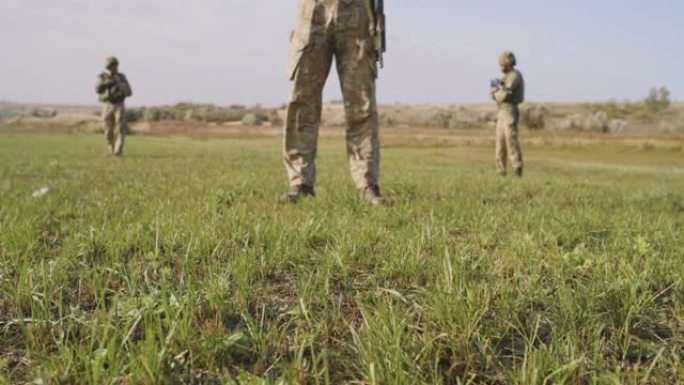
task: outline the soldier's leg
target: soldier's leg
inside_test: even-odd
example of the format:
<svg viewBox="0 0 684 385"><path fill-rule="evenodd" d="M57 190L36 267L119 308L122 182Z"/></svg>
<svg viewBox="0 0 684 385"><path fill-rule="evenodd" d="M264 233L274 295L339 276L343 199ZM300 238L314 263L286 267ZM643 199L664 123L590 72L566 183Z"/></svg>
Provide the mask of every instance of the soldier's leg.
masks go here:
<svg viewBox="0 0 684 385"><path fill-rule="evenodd" d="M115 132L114 155L122 155L125 136L127 132L127 122L124 104L116 105L115 114Z"/></svg>
<svg viewBox="0 0 684 385"><path fill-rule="evenodd" d="M290 186L304 186L313 187L316 179L316 169L315 162L317 151L317 142L322 110L322 92L331 66L333 51L325 33L311 33L308 44L300 54L293 79L293 88L291 100L288 106L284 131L284 161L288 176Z"/></svg>
<svg viewBox="0 0 684 385"><path fill-rule="evenodd" d="M379 183L380 149L379 140L379 129L376 99L376 89L375 80L377 75L376 54L372 37L369 28L371 20L362 1L340 2L335 49L336 61L344 102L346 118L346 138L348 158L352 177L358 189L376 187Z"/></svg>
<svg viewBox="0 0 684 385"><path fill-rule="evenodd" d="M510 120L507 126L507 146L510 157L512 168L517 176L522 176L523 164L523 160L519 140L519 113L517 109L510 112Z"/></svg>
<svg viewBox="0 0 684 385"><path fill-rule="evenodd" d="M496 149L495 151L497 172L501 175L506 175L507 171L507 158L506 125L507 117L504 111L499 111L498 116L496 128Z"/></svg>
<svg viewBox="0 0 684 385"><path fill-rule="evenodd" d="M110 104L104 104L102 116L105 138L107 143L108 149L110 153L114 153L115 137L114 133L115 129L115 121L114 106Z"/></svg>

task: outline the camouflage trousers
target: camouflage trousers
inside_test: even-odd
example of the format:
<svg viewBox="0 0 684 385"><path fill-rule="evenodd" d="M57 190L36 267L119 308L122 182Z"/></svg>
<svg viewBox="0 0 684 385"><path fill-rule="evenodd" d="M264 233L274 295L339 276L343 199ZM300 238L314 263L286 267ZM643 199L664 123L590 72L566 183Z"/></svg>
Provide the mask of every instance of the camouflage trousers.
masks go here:
<svg viewBox="0 0 684 385"><path fill-rule="evenodd" d="M104 105L102 114L104 125L104 130L108 148L111 153L115 155L121 155L123 150L124 141L128 128L126 118L124 103L107 103Z"/></svg>
<svg viewBox="0 0 684 385"><path fill-rule="evenodd" d="M509 156L514 171L518 172L522 172L523 164L522 154L519 142L519 111L517 106L502 106L499 111L496 129L496 164L498 173L505 175L507 171L507 157Z"/></svg>
<svg viewBox="0 0 684 385"><path fill-rule="evenodd" d="M293 84L292 96L288 107L284 133L284 161L291 186L300 185L314 186L316 179L316 162L318 133L321 122L322 94L334 57L342 90L346 120L346 144L348 160L354 182L358 189L378 184L380 155L378 121L375 80L377 76L377 69L372 28L372 17L369 13L369 0L300 0L298 23L292 35L289 73Z"/></svg>

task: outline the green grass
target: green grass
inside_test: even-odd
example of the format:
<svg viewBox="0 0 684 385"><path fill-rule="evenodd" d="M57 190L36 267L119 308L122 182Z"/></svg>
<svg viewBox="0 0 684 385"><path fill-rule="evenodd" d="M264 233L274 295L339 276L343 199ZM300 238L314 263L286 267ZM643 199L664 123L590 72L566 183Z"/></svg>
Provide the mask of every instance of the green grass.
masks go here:
<svg viewBox="0 0 684 385"><path fill-rule="evenodd" d="M194 140L130 137L123 160L106 157L100 136L2 135L0 139L0 383L87 384L343 384L684 384L684 158L681 151L654 148L647 151L607 146L585 148L532 146L525 148L527 177L521 181L494 175L492 147L416 148L384 148L382 190L394 201L391 207L371 208L358 201L347 170L343 142L323 139L320 150L318 197L292 206L277 200L287 188L277 139ZM52 190L40 199L31 195L42 186Z"/></svg>

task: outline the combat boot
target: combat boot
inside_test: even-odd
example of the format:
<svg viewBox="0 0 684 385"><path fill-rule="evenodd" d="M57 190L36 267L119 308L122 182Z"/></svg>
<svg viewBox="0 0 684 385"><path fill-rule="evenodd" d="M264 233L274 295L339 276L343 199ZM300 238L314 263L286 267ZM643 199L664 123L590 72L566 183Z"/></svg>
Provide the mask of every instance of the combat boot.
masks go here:
<svg viewBox="0 0 684 385"><path fill-rule="evenodd" d="M515 169L515 176L521 178L522 178L523 174L523 168L521 167Z"/></svg>
<svg viewBox="0 0 684 385"><path fill-rule="evenodd" d="M379 187L380 186L374 185L359 189L360 198L364 200L374 206L381 206L387 204L387 200L381 195Z"/></svg>
<svg viewBox="0 0 684 385"><path fill-rule="evenodd" d="M315 197L315 191L312 186L302 185L293 185L287 194L283 196L283 201L291 203L294 203L298 201L303 197Z"/></svg>

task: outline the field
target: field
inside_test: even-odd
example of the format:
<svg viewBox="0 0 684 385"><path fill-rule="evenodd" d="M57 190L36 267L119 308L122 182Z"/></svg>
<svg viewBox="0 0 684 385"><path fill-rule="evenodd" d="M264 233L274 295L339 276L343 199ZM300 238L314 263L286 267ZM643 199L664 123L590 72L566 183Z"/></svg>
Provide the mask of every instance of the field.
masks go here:
<svg viewBox="0 0 684 385"><path fill-rule="evenodd" d="M526 178L500 178L493 171L493 144L484 139L458 140L452 137L410 138L388 132L383 150L383 190L393 204L375 209L358 201L347 170L343 142L333 134L321 139L318 197L292 205L278 201L286 189L278 136L244 134L216 139L130 136L124 159L106 157L103 137L88 134L0 133L0 384L602 384L684 384L684 155L681 138L644 145L638 137L630 142L597 138L565 142L542 136L525 144ZM32 196L43 186L51 189L44 196Z"/></svg>

